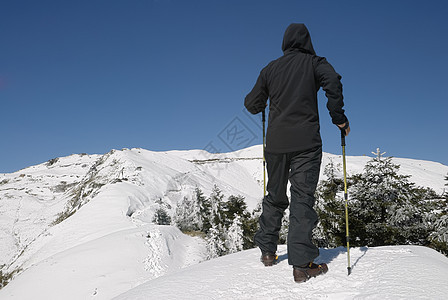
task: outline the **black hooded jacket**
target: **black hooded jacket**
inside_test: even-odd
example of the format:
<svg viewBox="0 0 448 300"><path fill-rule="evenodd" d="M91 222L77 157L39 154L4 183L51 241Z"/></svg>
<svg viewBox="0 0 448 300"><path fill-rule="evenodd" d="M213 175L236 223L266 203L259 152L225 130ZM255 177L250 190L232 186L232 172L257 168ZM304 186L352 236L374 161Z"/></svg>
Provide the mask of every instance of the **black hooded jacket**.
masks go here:
<svg viewBox="0 0 448 300"><path fill-rule="evenodd" d="M313 48L309 32L304 24L291 24L285 31L282 47L284 55L268 64L261 72L253 89L245 98L245 106L250 113L256 114L264 110L268 99L270 100L268 126L266 140L266 151L273 153L284 153L308 150L322 145L319 122L317 95L318 90L322 87L328 100L327 107L334 124L344 124L347 120L342 108L344 105L343 100L341 78L325 58L317 56Z"/></svg>

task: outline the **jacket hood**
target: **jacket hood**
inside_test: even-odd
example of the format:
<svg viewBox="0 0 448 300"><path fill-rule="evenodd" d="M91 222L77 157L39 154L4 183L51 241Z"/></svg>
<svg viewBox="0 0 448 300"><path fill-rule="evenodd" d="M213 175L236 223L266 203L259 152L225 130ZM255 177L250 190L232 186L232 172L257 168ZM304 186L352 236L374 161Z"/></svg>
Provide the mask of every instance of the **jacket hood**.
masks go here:
<svg viewBox="0 0 448 300"><path fill-rule="evenodd" d="M311 39L309 32L307 28L304 24L299 24L293 23L288 26L285 32L283 40L282 47L283 52L292 49L298 49L303 52L311 54L316 55L312 44Z"/></svg>

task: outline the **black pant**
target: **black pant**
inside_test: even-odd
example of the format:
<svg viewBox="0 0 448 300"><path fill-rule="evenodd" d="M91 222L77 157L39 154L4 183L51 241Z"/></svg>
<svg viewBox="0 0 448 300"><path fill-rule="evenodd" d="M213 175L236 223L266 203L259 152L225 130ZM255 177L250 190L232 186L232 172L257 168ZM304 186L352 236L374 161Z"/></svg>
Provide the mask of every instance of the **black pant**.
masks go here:
<svg viewBox="0 0 448 300"><path fill-rule="evenodd" d="M263 202L262 209L262 213L259 220L260 227L254 238L255 242L263 252L275 252L277 249L277 244L281 227L281 221L285 210L290 204L290 222L287 240L288 248L288 260L290 265L302 265L312 261L319 255L319 250L312 242L312 230L317 225L318 217L313 207L315 202L314 195L318 181L322 155L322 146L306 151L279 154L266 152L265 157L267 165L268 179L267 189L268 193ZM291 201L289 203L286 193L288 178L291 184Z"/></svg>

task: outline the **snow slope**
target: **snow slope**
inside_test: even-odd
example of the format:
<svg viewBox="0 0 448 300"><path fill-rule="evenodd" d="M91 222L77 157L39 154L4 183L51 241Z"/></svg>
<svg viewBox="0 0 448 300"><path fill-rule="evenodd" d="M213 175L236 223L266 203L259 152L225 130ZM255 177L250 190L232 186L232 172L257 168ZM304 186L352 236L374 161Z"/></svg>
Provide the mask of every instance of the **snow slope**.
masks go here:
<svg viewBox="0 0 448 300"><path fill-rule="evenodd" d="M156 278L176 273L205 259L205 246L202 239L183 235L176 227L152 225L153 214L161 206L173 215L178 202L187 197L192 197L195 188L199 186L208 197L215 184L223 191L224 195L243 195L251 211L261 199L263 191L262 147L255 146L231 153L212 154L202 150L156 152L140 149L113 150L103 155L74 155L56 159L9 174L0 174L0 268L3 274L18 272L12 281L0 291L0 299L109 299L146 282L158 282ZM444 177L448 172L448 167L434 162L395 158L394 162L402 165L401 174L413 174L411 179L419 185L431 187L441 194L444 187ZM347 159L349 174L361 172L369 157L349 157ZM338 164L341 160L341 156L324 153L323 166L331 159ZM233 257L239 260L249 260L246 255L258 256L256 252L248 251ZM343 258L336 255L339 250L322 250L334 257L332 264Z"/></svg>
<svg viewBox="0 0 448 300"><path fill-rule="evenodd" d="M138 223L149 224L156 209L163 206L173 213L178 201L186 197L190 197L197 186L208 196L216 183L226 195L239 194L244 196L253 209L260 198L260 184L241 166L237 164L226 165L225 172L211 164L194 163L166 152L154 152L141 149L126 150L114 151L101 156L75 155L59 159L52 164L47 163L27 168L13 174L4 174L0 176L0 254L0 266L6 265L8 270L26 267L31 263L27 262L37 249L50 240L44 253L62 251L83 241L96 238L119 229L131 227ZM58 216L75 197L82 209L56 227L51 226ZM67 235L67 230L73 232L70 239L58 236L51 238L47 236L56 234L47 231L54 228L60 236ZM30 261L40 260L43 256L39 255ZM107 215L100 219L97 215ZM84 203L90 204L86 209ZM84 213L87 217L81 218Z"/></svg>
<svg viewBox="0 0 448 300"><path fill-rule="evenodd" d="M69 247L33 264L24 272L0 291L0 299L110 299L114 296L132 288L139 284L204 260L204 244L202 240L184 235L177 228L170 226L143 226L138 228L125 229L109 233L95 239Z"/></svg>
<svg viewBox="0 0 448 300"><path fill-rule="evenodd" d="M115 300L162 299L315 299L445 299L448 292L448 258L431 249L417 246L395 246L351 249L352 274L347 277L347 258L345 248L329 249L320 249L321 253L316 261L328 263L329 273L300 284L294 283L292 275L292 269L287 262L286 246L280 246L278 253L280 261L278 265L271 267L264 267L259 261L259 250L253 249L222 257L187 268L177 273L161 277L141 285L115 298Z"/></svg>

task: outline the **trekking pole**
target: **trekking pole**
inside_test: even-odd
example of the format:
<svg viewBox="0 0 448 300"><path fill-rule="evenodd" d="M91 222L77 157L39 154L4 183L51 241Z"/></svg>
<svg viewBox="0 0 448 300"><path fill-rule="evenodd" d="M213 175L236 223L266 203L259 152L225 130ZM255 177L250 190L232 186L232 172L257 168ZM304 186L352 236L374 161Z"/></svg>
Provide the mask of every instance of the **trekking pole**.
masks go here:
<svg viewBox="0 0 448 300"><path fill-rule="evenodd" d="M266 142L265 129L265 110L263 110L262 113L262 119L263 137L263 176L264 194L262 195L266 196L266 170L265 151L265 146Z"/></svg>
<svg viewBox="0 0 448 300"><path fill-rule="evenodd" d="M346 172L346 168L345 141L345 129L341 129L341 141L343 157L343 165L344 187L345 209L346 232L347 253L347 257L348 265L347 264L348 275L352 274L351 273L350 255L349 238L349 229L348 208L348 200Z"/></svg>

